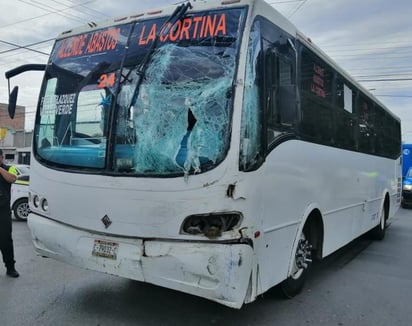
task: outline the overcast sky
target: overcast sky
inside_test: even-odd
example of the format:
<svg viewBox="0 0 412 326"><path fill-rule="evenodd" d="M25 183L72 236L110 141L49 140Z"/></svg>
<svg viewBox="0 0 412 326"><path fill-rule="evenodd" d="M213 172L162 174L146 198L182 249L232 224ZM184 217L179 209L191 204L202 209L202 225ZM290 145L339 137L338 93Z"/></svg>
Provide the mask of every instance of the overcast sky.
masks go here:
<svg viewBox="0 0 412 326"><path fill-rule="evenodd" d="M293 22L299 30L309 37L349 73L374 94L390 109L402 119L402 130L404 141L412 143L412 54L412 1L403 0L265 0ZM0 4L0 86L0 103L8 103L7 81L4 76L4 72L19 65L30 63L46 63L48 57L42 53L50 53L54 38L62 31L104 18L137 12L150 8L174 4L177 0L106 0L102 1L92 0L16 0L8 1L2 0ZM41 72L31 72L12 79L12 83L21 86L17 104L27 106L27 117L26 130L32 130L34 113L41 80ZM30 47L38 52L17 49L16 46L26 46L36 44Z"/></svg>

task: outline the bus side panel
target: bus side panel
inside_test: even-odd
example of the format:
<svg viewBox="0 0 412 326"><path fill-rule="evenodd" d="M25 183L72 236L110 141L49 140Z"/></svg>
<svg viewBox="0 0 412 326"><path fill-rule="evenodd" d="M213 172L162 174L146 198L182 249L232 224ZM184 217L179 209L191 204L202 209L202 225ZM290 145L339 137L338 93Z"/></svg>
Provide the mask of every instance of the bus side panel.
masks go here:
<svg viewBox="0 0 412 326"><path fill-rule="evenodd" d="M323 255L326 256L373 227L379 223L379 215L385 190L390 190L392 195L397 195L393 186L396 182L395 167L396 162L392 160L291 139L281 144L270 153L261 169L252 177L259 185L259 194L262 205L261 211L260 230L263 236L255 241L259 267L259 290L264 291L288 277L288 269L298 228L310 207L317 207L322 215L324 230Z"/></svg>

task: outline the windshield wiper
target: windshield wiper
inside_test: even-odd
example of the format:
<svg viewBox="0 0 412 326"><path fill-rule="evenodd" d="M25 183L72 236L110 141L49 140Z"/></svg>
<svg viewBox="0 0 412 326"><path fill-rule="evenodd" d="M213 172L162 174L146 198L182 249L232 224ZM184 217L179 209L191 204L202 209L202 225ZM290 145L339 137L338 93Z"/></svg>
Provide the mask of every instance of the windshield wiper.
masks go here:
<svg viewBox="0 0 412 326"><path fill-rule="evenodd" d="M183 18L188 10L192 8L191 2L187 2L178 6L172 14L162 26L156 34L154 39L149 49L138 68L137 73L139 77L137 81L133 96L132 98L131 105L135 102L136 97L141 84L144 78L147 67L154 52L157 46L158 39L162 36L169 34L170 29L174 27L175 23Z"/></svg>

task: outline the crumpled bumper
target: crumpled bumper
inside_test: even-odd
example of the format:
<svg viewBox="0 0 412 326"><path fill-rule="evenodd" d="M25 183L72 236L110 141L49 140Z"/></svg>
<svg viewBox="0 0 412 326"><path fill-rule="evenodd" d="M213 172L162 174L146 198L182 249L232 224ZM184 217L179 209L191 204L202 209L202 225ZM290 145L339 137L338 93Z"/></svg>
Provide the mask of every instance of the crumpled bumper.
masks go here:
<svg viewBox="0 0 412 326"><path fill-rule="evenodd" d="M202 297L233 308L240 308L244 302L248 288L251 275L253 260L253 248L247 244L236 244L180 241L174 240L147 240L136 238L128 238L95 234L59 223L31 213L28 219L28 224L31 231L34 245L38 254L84 268L150 283ZM118 245L116 256L110 258L97 256L93 254L95 240L101 240Z"/></svg>

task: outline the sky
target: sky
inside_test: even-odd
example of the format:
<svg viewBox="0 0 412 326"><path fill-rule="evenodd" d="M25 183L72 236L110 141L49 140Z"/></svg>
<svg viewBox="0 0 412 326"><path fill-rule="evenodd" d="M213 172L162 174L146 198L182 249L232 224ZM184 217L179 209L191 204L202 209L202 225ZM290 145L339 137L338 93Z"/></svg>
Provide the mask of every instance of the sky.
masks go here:
<svg viewBox="0 0 412 326"><path fill-rule="evenodd" d="M412 53L412 0L265 0L288 19L337 63L373 94L394 113L401 118L403 142L412 142ZM173 4L180 0L18 0L0 2L0 77L0 103L8 103L8 88L4 72L23 64L34 63L46 63L53 44L53 39L61 32L90 22L115 16L120 16ZM38 94L42 77L42 72L30 72L11 79L12 86L19 85L19 96L17 104L26 106L26 130L32 130ZM28 47L35 51L30 51L22 47Z"/></svg>

